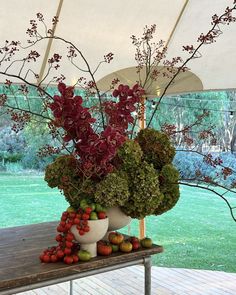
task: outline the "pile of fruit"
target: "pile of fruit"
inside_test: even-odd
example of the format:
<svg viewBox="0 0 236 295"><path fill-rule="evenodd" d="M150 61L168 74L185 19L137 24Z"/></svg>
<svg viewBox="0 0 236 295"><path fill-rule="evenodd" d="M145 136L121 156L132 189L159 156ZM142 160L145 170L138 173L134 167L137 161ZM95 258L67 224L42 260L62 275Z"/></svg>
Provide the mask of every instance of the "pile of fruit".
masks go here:
<svg viewBox="0 0 236 295"><path fill-rule="evenodd" d="M74 209L73 207L69 207L66 211L62 213L60 222L57 228L58 235L54 238L58 242L57 246L50 247L44 250L40 257L40 261L47 263L54 262L63 261L67 264L77 263L79 260L84 261L88 261L91 257L90 253L84 250L79 250L79 244L75 240L75 238L71 231L71 226L75 225L80 235L86 234L90 229L88 224L88 220L93 220L104 219L107 217L105 208L98 204L90 203L86 200L81 200L79 209Z"/></svg>
<svg viewBox="0 0 236 295"><path fill-rule="evenodd" d="M124 253L128 253L134 250L137 250L141 248L151 248L152 246L152 239L147 237L141 240L139 240L139 238L133 236L126 239L124 237L121 233L115 232L111 232L108 237L108 241L99 241L97 245L97 251L99 255L107 256L115 252L116 252L120 251Z"/></svg>
<svg viewBox="0 0 236 295"><path fill-rule="evenodd" d="M75 225L80 235L83 235L90 231L88 220L95 220L107 218L106 213L106 209L101 206L100 204L90 203L86 200L82 200L78 209L74 209L73 207L69 207L66 211L62 213L61 220L57 228L58 233L55 239L59 244L56 246L50 247L44 250L40 257L41 262L48 263L62 261L67 264L77 263L79 261L89 261L91 258L91 254L85 250L81 250L79 245L71 231L71 227ZM120 252L128 253L133 250L137 250L140 248L148 248L152 247L152 240L149 238L145 238L140 240L136 237L129 237L126 241L122 234L117 232L110 232L108 239L110 241L99 241L97 244L97 254L107 256L115 252L122 251Z"/></svg>

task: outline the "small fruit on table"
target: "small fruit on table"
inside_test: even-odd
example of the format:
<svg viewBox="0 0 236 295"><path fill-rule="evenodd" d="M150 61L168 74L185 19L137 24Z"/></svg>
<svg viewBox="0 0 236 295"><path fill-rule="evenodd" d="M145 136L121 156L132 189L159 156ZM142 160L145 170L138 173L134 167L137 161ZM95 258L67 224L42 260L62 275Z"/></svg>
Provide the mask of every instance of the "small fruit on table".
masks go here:
<svg viewBox="0 0 236 295"><path fill-rule="evenodd" d="M109 232L108 240L113 244L117 245L121 244L124 240L124 236L120 233L116 232L111 232L110 234Z"/></svg>
<svg viewBox="0 0 236 295"><path fill-rule="evenodd" d="M112 250L112 252L118 252L119 250L119 245L111 244Z"/></svg>
<svg viewBox="0 0 236 295"><path fill-rule="evenodd" d="M142 247L147 248L151 248L152 246L152 239L147 237L143 239L142 238L141 243Z"/></svg>
<svg viewBox="0 0 236 295"><path fill-rule="evenodd" d="M74 261L72 256L70 255L66 255L64 258L64 262L67 264L72 264Z"/></svg>
<svg viewBox="0 0 236 295"><path fill-rule="evenodd" d="M78 253L79 260L82 261L89 261L91 259L91 255L88 251L84 250L80 250Z"/></svg>
<svg viewBox="0 0 236 295"><path fill-rule="evenodd" d="M127 253L131 252L133 247L131 242L130 242L127 240L124 241L119 245L120 251Z"/></svg>
<svg viewBox="0 0 236 295"><path fill-rule="evenodd" d="M97 244L97 253L100 255L107 256L111 254L112 252L112 247L110 243L108 242L103 241L99 241Z"/></svg>
<svg viewBox="0 0 236 295"><path fill-rule="evenodd" d="M130 237L129 241L132 243L133 249L134 250L135 250L139 249L141 245L140 244L139 238L135 237Z"/></svg>

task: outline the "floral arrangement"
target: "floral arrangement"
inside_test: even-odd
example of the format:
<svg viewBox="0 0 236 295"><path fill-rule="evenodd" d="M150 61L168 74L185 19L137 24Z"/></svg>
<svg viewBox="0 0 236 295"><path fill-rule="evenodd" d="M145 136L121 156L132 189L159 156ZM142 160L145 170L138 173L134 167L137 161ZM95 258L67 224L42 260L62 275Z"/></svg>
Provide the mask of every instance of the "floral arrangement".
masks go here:
<svg viewBox="0 0 236 295"><path fill-rule="evenodd" d="M6 77L6 93L0 93L0 105L3 114L7 113L13 123L12 129L17 132L32 122L40 122L47 126L53 138L59 138L60 146L46 146L39 151L39 156L57 154L56 159L46 167L45 180L51 188L57 187L64 195L70 206L62 215L57 230L56 240L58 245L45 250L39 258L44 262L54 262L62 260L69 264L78 261L78 245L71 230L74 225L81 236L90 232L89 220L106 219L106 208L119 206L124 213L133 218L141 219L148 215L159 215L173 208L179 198L179 173L172 163L175 155L174 141L176 133L182 133L184 142L188 146L192 146L191 128L200 124L209 113L205 112L196 118L196 121L180 130L174 125L165 124L160 131L153 129L151 124L168 89L174 82L179 73L187 71L187 65L190 60L201 57L200 48L214 42L221 34L221 26L236 21L233 15L236 9L236 4L234 0L232 7L227 7L221 15L213 15L209 31L197 38L198 45L185 45L181 48L188 56L185 61L179 56L166 60L167 47L163 41L153 42L156 26L145 26L143 34L140 38L132 36L132 44L136 47L135 58L137 65L137 83L132 86L120 84L118 79L113 80L108 91L111 95L108 101L106 97L107 92L101 93L96 83L95 75L101 63L111 63L114 54L108 53L95 69L91 68L83 53L75 45L61 37L55 36L53 28L47 28L42 13L37 13L37 20L30 20L31 27L27 31L27 46L23 46L19 41L7 41L0 49L0 74ZM46 40L53 39L65 45L68 50L67 57L70 63L82 72L88 74L89 78L79 77L74 86L67 86L63 75L50 77L50 73L59 69L62 56L55 52L48 60L46 75L42 77L27 66L37 61L40 55L33 47ZM146 128L137 128L137 122L144 122L146 91L161 75L169 80L155 103ZM228 167L224 167L222 161L209 155L205 155L203 160L213 167L220 166L224 177L228 177L233 171ZM200 183L215 185L211 177L206 177L197 171L193 186L208 189ZM33 108L29 96L33 87L42 106L40 110ZM56 95L49 94L48 87L52 82L59 86ZM233 208L224 196L225 193L220 194L213 189L209 189L219 195L227 204L234 219ZM205 140L214 136L209 129L202 131L201 135ZM21 83L15 92L11 78L17 78ZM22 49L31 51L23 57L17 58L17 53ZM16 61L20 72L12 74L11 70ZM77 87L84 90L85 95L75 95ZM95 98L95 103L88 106L89 97ZM38 80L38 84L33 84L29 75ZM56 16L52 20L53 27L58 21ZM165 71L157 70L161 62ZM43 25L42 32L39 32L39 22ZM143 70L147 75L141 80ZM189 178L182 184L189 185ZM25 101L19 101L22 95ZM143 243L151 245L150 241ZM82 63L84 68L78 67ZM136 237L133 242L137 243ZM82 252L80 259L84 256Z"/></svg>
<svg viewBox="0 0 236 295"><path fill-rule="evenodd" d="M72 141L74 146L73 154L60 156L46 168L45 179L50 187L58 187L63 193L71 206L77 208L82 199L86 198L93 202L109 207L120 206L127 215L136 218L141 218L153 214L160 214L172 208L176 203L179 197L178 172L171 164L175 154L175 150L166 134L149 128L140 131L135 139L129 139L130 127L134 121L132 114L139 105L144 94L144 90L137 84L131 88L126 85L121 85L113 91L113 97L117 102L111 100L102 103L102 109L106 118L106 123L102 132L95 132L93 126L97 120L91 116L90 109L83 106L83 97L74 95L73 87L68 87L63 83L59 83L58 88L60 95L55 95L52 102L49 106L54 117L53 123L56 128L62 128L64 132L64 142Z"/></svg>

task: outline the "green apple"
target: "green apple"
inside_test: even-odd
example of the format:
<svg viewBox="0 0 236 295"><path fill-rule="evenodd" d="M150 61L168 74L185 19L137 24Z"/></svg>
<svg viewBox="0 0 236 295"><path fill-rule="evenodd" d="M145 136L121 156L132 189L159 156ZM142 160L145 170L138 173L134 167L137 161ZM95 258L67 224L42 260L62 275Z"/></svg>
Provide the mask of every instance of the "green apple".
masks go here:
<svg viewBox="0 0 236 295"><path fill-rule="evenodd" d="M89 252L85 250L80 250L78 253L79 260L82 261L89 261L91 259L91 255L90 252Z"/></svg>
<svg viewBox="0 0 236 295"><path fill-rule="evenodd" d="M100 211L105 212L106 212L107 209L101 205L99 204L95 204L96 206L95 210L97 211L95 212L102 212Z"/></svg>
<svg viewBox="0 0 236 295"><path fill-rule="evenodd" d="M111 244L112 250L112 252L118 252L119 250L119 245Z"/></svg>
<svg viewBox="0 0 236 295"><path fill-rule="evenodd" d="M89 207L91 207L94 212L96 208L96 204L95 203L91 203L90 205L89 203Z"/></svg>
<svg viewBox="0 0 236 295"><path fill-rule="evenodd" d="M86 207L90 207L89 206L86 199L82 199L80 202L80 209L81 207L84 211Z"/></svg>
<svg viewBox="0 0 236 295"><path fill-rule="evenodd" d="M95 208L96 212L98 212L103 211L103 207L99 204L96 204L96 210Z"/></svg>
<svg viewBox="0 0 236 295"><path fill-rule="evenodd" d="M88 219L93 220L97 220L98 218L97 213L95 212L91 212L90 214L90 218Z"/></svg>

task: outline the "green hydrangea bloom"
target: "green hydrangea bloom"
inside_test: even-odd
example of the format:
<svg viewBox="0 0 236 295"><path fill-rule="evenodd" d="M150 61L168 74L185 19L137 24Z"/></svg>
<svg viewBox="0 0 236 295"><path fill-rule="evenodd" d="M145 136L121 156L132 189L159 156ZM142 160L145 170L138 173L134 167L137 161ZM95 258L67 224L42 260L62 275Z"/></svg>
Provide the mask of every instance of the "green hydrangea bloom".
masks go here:
<svg viewBox="0 0 236 295"><path fill-rule="evenodd" d="M130 196L128 200L121 209L125 213L133 218L137 218L140 219L152 214L158 206L162 200L163 196L159 190L159 186L158 175L152 164L149 164L145 161L136 167L128 174L129 180L129 184Z"/></svg>
<svg viewBox="0 0 236 295"><path fill-rule="evenodd" d="M160 189L163 194L163 199L162 201L157 208L153 214L158 215L162 214L171 209L175 206L180 196L179 186L178 183L179 177L179 173L177 169L171 164L166 164L162 169L159 175Z"/></svg>
<svg viewBox="0 0 236 295"><path fill-rule="evenodd" d="M128 170L133 169L139 164L140 164L142 159L143 153L139 144L133 140L127 140L118 150L117 154L119 159L121 160L121 169L125 171L130 171Z"/></svg>
<svg viewBox="0 0 236 295"><path fill-rule="evenodd" d="M106 207L122 206L128 199L130 194L129 192L128 181L126 173L118 172L119 171L111 173L110 173L102 180L96 185L96 190L94 196L95 202L96 202Z"/></svg>
<svg viewBox="0 0 236 295"><path fill-rule="evenodd" d="M169 164L172 162L175 154L175 149L172 145L170 141L168 136L166 134L156 130L149 128L147 128L140 131L137 136L136 139L141 147L141 148L143 152L143 157L148 163L152 163L155 169L161 170L164 165Z"/></svg>

